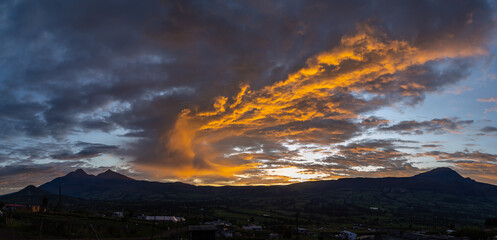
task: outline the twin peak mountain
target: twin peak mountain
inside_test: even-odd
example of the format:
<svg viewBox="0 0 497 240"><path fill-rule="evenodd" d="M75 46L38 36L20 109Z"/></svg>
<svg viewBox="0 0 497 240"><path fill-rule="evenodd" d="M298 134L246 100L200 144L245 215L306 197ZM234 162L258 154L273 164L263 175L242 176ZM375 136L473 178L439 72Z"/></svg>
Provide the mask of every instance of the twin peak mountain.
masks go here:
<svg viewBox="0 0 497 240"><path fill-rule="evenodd" d="M366 192L375 193L395 192L406 194L428 193L458 197L497 198L497 186L484 183L477 182L469 178L465 178L450 168L437 168L430 171L418 174L411 177L361 178L344 178L336 180L319 181L296 183L288 185L256 186L226 186L222 187L204 186L198 186L177 182L154 182L134 179L110 170L96 175L91 175L80 169L41 185L38 189L54 194L58 194L60 186L63 195L79 198L95 200L158 201L169 200L183 200L236 199L260 197L265 198L274 198L283 197L296 198L300 197L311 198L335 197L341 194L347 194L355 192L361 194Z"/></svg>
<svg viewBox="0 0 497 240"><path fill-rule="evenodd" d="M113 171L109 169L106 171L95 176L93 175L87 174L84 170L80 169L77 169L77 170L66 175L65 177L80 178L90 178L94 177L102 179L117 180L135 180L131 178L119 173Z"/></svg>

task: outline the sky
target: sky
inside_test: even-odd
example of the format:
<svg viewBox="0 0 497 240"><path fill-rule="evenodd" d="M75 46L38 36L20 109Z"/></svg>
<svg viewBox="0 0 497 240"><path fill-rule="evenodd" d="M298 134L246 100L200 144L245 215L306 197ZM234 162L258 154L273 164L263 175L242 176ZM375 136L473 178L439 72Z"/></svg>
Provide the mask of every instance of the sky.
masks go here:
<svg viewBox="0 0 497 240"><path fill-rule="evenodd" d="M356 177L410 176L438 167L450 167L466 177L497 185L497 70L496 5L491 1L293 1L108 1L35 1L9 0L0 2L0 194L17 191L30 184L38 185L80 168L93 175L111 169L137 179L166 182L177 181L199 185L262 185Z"/></svg>

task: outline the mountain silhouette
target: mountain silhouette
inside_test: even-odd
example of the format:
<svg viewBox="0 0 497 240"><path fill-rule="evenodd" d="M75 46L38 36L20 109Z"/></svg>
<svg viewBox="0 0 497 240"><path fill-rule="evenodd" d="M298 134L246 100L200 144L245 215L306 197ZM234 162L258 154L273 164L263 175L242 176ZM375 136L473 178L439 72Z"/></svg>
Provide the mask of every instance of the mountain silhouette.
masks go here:
<svg viewBox="0 0 497 240"><path fill-rule="evenodd" d="M109 169L106 172L96 175L96 177L104 179L125 180L135 180L131 178L113 171Z"/></svg>
<svg viewBox="0 0 497 240"><path fill-rule="evenodd" d="M221 187L205 186L198 186L177 182L166 183L136 180L110 170L96 175L89 174L80 169L36 187L31 185L16 193L0 196L0 202L24 204L32 204L46 196L52 204L58 203L58 192L61 187L65 209L106 209L118 206L134 206L140 209L157 204L183 204L224 206L260 208L277 208L290 212L300 209L311 212L348 216L356 214L370 214L370 207L377 207L386 213L401 217L415 214L428 219L434 216L447 217L454 219L483 219L497 215L497 186L478 182L462 176L450 168L438 168L409 177L361 178L345 178L334 180L303 182L288 185L258 186L225 186Z"/></svg>
<svg viewBox="0 0 497 240"><path fill-rule="evenodd" d="M77 169L76 171L68 173L66 176L67 177L77 178L80 177L84 177L91 176L85 172L85 171L81 169Z"/></svg>
<svg viewBox="0 0 497 240"><path fill-rule="evenodd" d="M352 219L360 217L382 216L405 222L415 221L419 224L424 224L430 221L459 222L466 224L482 224L485 219L497 216L497 186L478 182L462 176L451 168L438 168L409 177L361 178L345 178L334 180L303 182L288 185L264 186L225 186L221 187L205 186L198 186L177 182L166 183L136 180L110 170L96 175L89 174L80 169L36 187L31 185L15 193L0 196L0 202L20 204L39 204L46 196L50 210L54 208L58 202L59 185L62 190L63 209L71 211L83 211L98 212L123 209L134 211L152 212L156 209L166 206L173 208L182 208L192 210L204 208L209 209L221 209L237 212L243 209L256 209L286 213L292 213L298 210L309 216L334 216L340 221L356 221Z"/></svg>
<svg viewBox="0 0 497 240"><path fill-rule="evenodd" d="M497 186L477 182L469 178L464 178L455 171L449 168L437 168L430 171L409 177L363 178L345 178L334 180L307 182L279 186L226 186L222 187L202 186L197 186L181 183L166 183L135 180L124 175L109 170L96 176L88 174L80 169L41 185L40 189L56 194L61 185L63 195L96 200L110 200L133 201L151 200L158 201L165 199L171 200L180 199L208 199L258 197L297 196L322 197L326 196L331 197L346 191L351 192L382 192L389 191L412 192L427 192L437 194L447 194L454 196L474 197L487 199L492 198L497 198Z"/></svg>
<svg viewBox="0 0 497 240"><path fill-rule="evenodd" d="M416 178L434 179L437 180L463 180L464 178L458 173L450 168L446 167L441 167L413 176Z"/></svg>
<svg viewBox="0 0 497 240"><path fill-rule="evenodd" d="M164 183L144 181L135 180L126 176L110 170L108 170L95 176L87 173L79 169L64 176L56 178L51 181L41 185L39 188L52 193L57 194L60 185L63 195L86 199L99 200L139 200L152 198L158 200L171 194L175 194L187 191L191 188L195 188L195 186L181 183Z"/></svg>

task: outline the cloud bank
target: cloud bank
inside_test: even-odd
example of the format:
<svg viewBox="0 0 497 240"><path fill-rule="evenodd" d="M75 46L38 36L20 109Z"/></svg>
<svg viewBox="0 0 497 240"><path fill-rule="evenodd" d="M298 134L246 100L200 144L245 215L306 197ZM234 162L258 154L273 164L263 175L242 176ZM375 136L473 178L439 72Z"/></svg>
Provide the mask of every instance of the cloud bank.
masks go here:
<svg viewBox="0 0 497 240"><path fill-rule="evenodd" d="M38 182L50 179L59 173L76 167L97 168L121 163L126 170L154 180L177 180L205 184L244 184L283 183L300 180L296 175L324 179L346 176L408 175L420 171L411 160L417 155L404 150L430 143L407 143L390 136L384 139L360 139L372 133L406 136L432 134L460 134L475 122L471 119L461 119L451 116L434 116L427 120L394 121L387 116L375 117L376 112L386 107L415 106L422 104L428 94L444 91L469 77L477 63L488 59L495 26L493 5L485 1L458 1L448 5L441 2L357 1L338 2L320 1L282 1L262 2L240 1L218 2L188 1L91 1L79 2L57 1L45 2L7 1L0 4L0 33L3 42L0 46L0 130L0 163L1 171L36 174ZM482 103L492 102L492 98L481 98ZM277 169L294 172L285 175Z"/></svg>

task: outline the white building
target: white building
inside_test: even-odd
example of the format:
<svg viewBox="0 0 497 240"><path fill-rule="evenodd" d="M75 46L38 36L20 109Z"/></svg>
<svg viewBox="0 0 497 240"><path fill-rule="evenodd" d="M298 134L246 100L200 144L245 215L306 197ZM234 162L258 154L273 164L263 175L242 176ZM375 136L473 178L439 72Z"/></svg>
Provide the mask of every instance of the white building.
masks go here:
<svg viewBox="0 0 497 240"><path fill-rule="evenodd" d="M141 215L143 216L139 216L138 219L149 221L170 221L175 223L179 222L184 221L184 218L178 218L174 216L149 216Z"/></svg>

